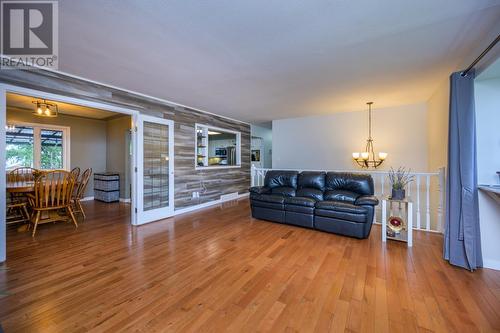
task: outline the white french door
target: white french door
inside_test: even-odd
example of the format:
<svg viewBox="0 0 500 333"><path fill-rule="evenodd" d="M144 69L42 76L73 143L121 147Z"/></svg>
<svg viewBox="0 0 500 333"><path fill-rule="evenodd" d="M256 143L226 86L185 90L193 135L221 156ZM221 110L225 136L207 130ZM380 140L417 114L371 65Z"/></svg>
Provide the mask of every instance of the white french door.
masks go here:
<svg viewBox="0 0 500 333"><path fill-rule="evenodd" d="M172 216L174 211L174 136L173 121L160 118L142 115L138 115L136 125L137 125L136 176L137 183L136 190L136 207L137 217L134 224L142 224Z"/></svg>

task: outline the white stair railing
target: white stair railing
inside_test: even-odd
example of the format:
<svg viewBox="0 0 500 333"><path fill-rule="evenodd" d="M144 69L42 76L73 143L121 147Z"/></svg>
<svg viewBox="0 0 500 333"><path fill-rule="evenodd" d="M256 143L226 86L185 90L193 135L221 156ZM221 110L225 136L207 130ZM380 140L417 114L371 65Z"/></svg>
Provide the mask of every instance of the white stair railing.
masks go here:
<svg viewBox="0 0 500 333"><path fill-rule="evenodd" d="M445 169L444 167L435 172L419 173L413 172L409 173L414 176L414 180L406 188L407 195L414 203L414 222L415 220L414 229L430 232L443 232L444 223L443 218L444 203L445 195L444 189L445 177ZM385 171L357 170L332 170L330 171L370 174L374 178L375 194L379 199L390 194L390 185L387 179L389 172ZM274 169L258 168L252 166L251 173L251 182L252 186L262 186L267 172ZM381 204L376 209L376 213L374 219L375 223L380 223L381 219ZM298 171L319 171L317 170L302 170L288 169ZM282 171L287 169L278 169Z"/></svg>

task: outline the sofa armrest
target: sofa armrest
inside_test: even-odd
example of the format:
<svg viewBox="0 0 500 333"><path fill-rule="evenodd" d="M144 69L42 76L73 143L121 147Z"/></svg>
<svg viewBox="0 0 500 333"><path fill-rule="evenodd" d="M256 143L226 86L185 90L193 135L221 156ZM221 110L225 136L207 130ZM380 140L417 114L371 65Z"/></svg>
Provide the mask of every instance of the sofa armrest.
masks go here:
<svg viewBox="0 0 500 333"><path fill-rule="evenodd" d="M377 197L372 195L362 195L357 198L355 202L355 205L366 205L375 206L379 204L379 201Z"/></svg>
<svg viewBox="0 0 500 333"><path fill-rule="evenodd" d="M262 186L254 186L256 187L252 187L249 189L250 193L260 194L264 194L270 192L270 189L268 187Z"/></svg>

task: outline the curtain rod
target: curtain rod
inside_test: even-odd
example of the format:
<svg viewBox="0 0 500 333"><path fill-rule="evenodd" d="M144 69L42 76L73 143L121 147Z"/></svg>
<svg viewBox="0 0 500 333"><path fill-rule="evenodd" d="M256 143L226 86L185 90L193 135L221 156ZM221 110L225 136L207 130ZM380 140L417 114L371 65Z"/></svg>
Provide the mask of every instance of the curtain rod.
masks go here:
<svg viewBox="0 0 500 333"><path fill-rule="evenodd" d="M473 61L470 66L461 73L461 76L466 76L470 70L474 68L474 67L490 50L498 43L500 39L500 35L497 35L497 36L493 42Z"/></svg>

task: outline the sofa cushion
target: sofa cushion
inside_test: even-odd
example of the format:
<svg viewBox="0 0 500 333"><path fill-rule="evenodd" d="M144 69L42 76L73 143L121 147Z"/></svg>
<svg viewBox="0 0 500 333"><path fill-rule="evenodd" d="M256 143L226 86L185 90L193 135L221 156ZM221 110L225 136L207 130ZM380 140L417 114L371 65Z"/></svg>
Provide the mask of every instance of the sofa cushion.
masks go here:
<svg viewBox="0 0 500 333"><path fill-rule="evenodd" d="M295 192L295 188L291 187L276 187L271 189L271 194L275 195L279 195L287 197L290 197L295 196L296 190Z"/></svg>
<svg viewBox="0 0 500 333"><path fill-rule="evenodd" d="M323 200L323 191L313 188L301 188L303 189L298 189L296 192L296 196L305 197L311 198L318 201L321 200Z"/></svg>
<svg viewBox="0 0 500 333"><path fill-rule="evenodd" d="M270 189L268 187L262 186L253 186L255 187L250 187L249 192L252 193L262 194L270 192Z"/></svg>
<svg viewBox="0 0 500 333"><path fill-rule="evenodd" d="M264 185L272 189L279 187L290 187L294 189L298 188L297 187L297 183L298 173L297 171L291 171L270 170L266 174L264 181Z"/></svg>
<svg viewBox="0 0 500 333"><path fill-rule="evenodd" d="M286 211L312 215L314 214L314 207L303 206L290 204L285 204L284 208L285 210Z"/></svg>
<svg viewBox="0 0 500 333"><path fill-rule="evenodd" d="M273 203L283 204L285 199L282 195L262 194L251 193L251 196L250 196L253 201L259 201Z"/></svg>
<svg viewBox="0 0 500 333"><path fill-rule="evenodd" d="M333 218L355 222L362 223L368 222L367 219L368 210L365 207L352 205L352 204L336 201L321 201L316 203L315 215L320 216Z"/></svg>
<svg viewBox="0 0 500 333"><path fill-rule="evenodd" d="M361 174L338 172L328 172L326 176L325 182L325 186L326 190L344 190L354 192L360 195L374 195L374 189L373 180L371 176L367 174Z"/></svg>
<svg viewBox="0 0 500 333"><path fill-rule="evenodd" d="M341 190L326 190L323 196L324 200L333 201L342 201L354 204L356 200L360 195L351 191Z"/></svg>
<svg viewBox="0 0 500 333"><path fill-rule="evenodd" d="M377 197L375 196L368 195L364 195L357 198L355 204L358 205L365 205L374 206L378 205L379 201Z"/></svg>
<svg viewBox="0 0 500 333"><path fill-rule="evenodd" d="M324 172L313 172L303 171L305 172L301 172L298 176L298 189L308 188L315 189L322 191L324 190L325 186L325 179L326 173Z"/></svg>
<svg viewBox="0 0 500 333"><path fill-rule="evenodd" d="M287 204L302 206L311 207L315 207L316 201L313 199L305 197L288 197L284 199L284 203Z"/></svg>
<svg viewBox="0 0 500 333"><path fill-rule="evenodd" d="M358 214L365 214L367 213L367 209L365 207L361 206L357 206L352 204L336 201L320 201L316 202L315 207L318 209L328 210L332 210L346 212Z"/></svg>
<svg viewBox="0 0 500 333"><path fill-rule="evenodd" d="M257 207L270 209L279 210L283 211L285 206L284 205L283 203L277 203L262 201L253 200L251 203L252 208L253 207Z"/></svg>

